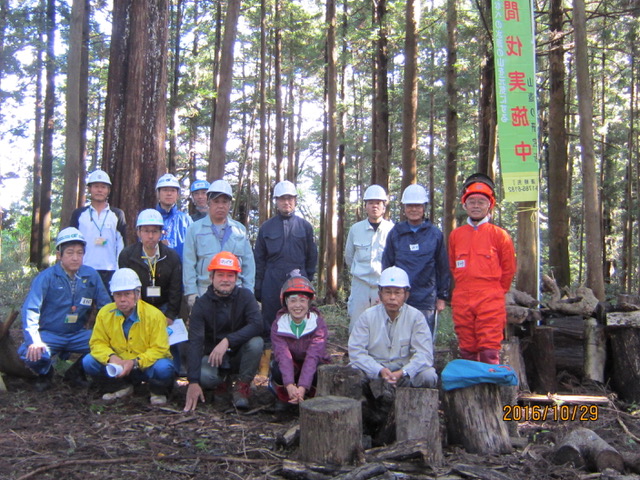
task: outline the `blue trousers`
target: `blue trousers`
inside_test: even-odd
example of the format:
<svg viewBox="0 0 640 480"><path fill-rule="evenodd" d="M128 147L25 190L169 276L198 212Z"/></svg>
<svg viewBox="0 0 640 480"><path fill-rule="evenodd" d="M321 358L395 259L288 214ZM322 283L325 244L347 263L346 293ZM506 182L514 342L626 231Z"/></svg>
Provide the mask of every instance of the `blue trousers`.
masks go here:
<svg viewBox="0 0 640 480"><path fill-rule="evenodd" d="M48 373L50 369L55 355L65 356L71 353L77 353L84 354L89 353L89 342L92 332L91 330L83 329L70 334L62 334L46 331L40 331L40 337L47 347L47 349L39 360L35 362L27 361L26 356L27 350L30 344L23 343L18 349L18 353L20 357L30 369L39 375L44 375Z"/></svg>
<svg viewBox="0 0 640 480"><path fill-rule="evenodd" d="M90 355L86 355L83 359L83 366L86 373L93 377L97 377L112 383L123 383L137 384L143 381L148 382L151 393L155 394L164 395L168 394L173 385L175 374L175 370L172 360L165 358L159 359L152 365L145 369L133 370L128 376L123 379L114 379L107 374L106 367Z"/></svg>

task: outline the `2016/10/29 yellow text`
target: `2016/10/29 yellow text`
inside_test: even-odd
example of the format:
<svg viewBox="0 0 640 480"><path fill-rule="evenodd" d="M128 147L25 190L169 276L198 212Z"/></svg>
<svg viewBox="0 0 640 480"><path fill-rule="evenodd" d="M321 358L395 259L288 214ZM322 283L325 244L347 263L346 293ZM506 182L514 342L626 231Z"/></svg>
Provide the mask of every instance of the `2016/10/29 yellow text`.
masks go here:
<svg viewBox="0 0 640 480"><path fill-rule="evenodd" d="M546 420L561 421L597 421L599 417L599 405L560 405L554 404L552 405L536 405L532 406L506 405L503 406L503 421L542 421Z"/></svg>

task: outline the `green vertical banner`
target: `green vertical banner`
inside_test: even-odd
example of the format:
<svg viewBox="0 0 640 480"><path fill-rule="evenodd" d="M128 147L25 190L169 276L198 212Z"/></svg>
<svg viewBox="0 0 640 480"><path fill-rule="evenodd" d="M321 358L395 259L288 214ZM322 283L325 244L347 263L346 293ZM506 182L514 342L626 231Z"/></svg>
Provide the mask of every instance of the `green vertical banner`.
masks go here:
<svg viewBox="0 0 640 480"><path fill-rule="evenodd" d="M492 6L497 110L498 147L505 195L504 200L511 202L537 201L539 184L538 141L538 124L535 67L535 40L533 28L533 18L530 0L493 0Z"/></svg>

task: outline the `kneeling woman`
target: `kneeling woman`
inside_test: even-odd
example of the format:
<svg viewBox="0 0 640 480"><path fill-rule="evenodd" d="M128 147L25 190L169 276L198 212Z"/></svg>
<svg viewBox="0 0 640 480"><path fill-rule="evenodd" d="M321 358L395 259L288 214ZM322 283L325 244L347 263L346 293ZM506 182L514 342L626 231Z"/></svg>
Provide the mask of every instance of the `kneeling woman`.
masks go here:
<svg viewBox="0 0 640 480"><path fill-rule="evenodd" d="M271 340L274 359L271 363L271 375L270 385L278 398L277 407L283 407L285 403L300 404L306 396L315 395L316 372L319 364L329 363L329 358L326 351L327 327L318 309L310 304L315 296L315 291L308 279L292 272L293 276L286 281L281 290L281 302L283 307L277 314L271 329Z"/></svg>

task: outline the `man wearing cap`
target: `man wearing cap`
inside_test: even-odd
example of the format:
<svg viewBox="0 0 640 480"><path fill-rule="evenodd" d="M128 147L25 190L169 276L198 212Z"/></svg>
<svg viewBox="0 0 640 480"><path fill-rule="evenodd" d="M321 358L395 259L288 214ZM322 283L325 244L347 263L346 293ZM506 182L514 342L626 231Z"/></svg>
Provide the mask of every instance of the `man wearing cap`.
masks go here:
<svg viewBox="0 0 640 480"><path fill-rule="evenodd" d="M146 209L139 213L137 220L137 230L139 242L124 249L119 256L119 268L129 268L135 271L141 282L141 299L159 309L164 313L169 326L179 315L182 298L182 266L179 255L160 241L164 224L161 214L156 209Z"/></svg>
<svg viewBox="0 0 640 480"><path fill-rule="evenodd" d="M159 178L156 184L156 190L158 201L156 209L162 216L164 224L164 231L161 239L162 243L175 250L182 259L183 250L187 229L192 222L191 218L185 213L179 210L177 205L180 195L180 184L178 180L174 175L167 173Z"/></svg>
<svg viewBox="0 0 640 480"><path fill-rule="evenodd" d="M77 228L84 236L87 243L86 248L86 265L92 267L97 270L103 280L104 286L108 289L109 280L117 268L118 257L124 246L124 239L126 235L126 224L124 211L109 205L108 200L112 183L107 173L101 170L97 170L88 175L87 184L90 200L90 205L73 210L68 226Z"/></svg>
<svg viewBox="0 0 640 480"><path fill-rule="evenodd" d="M22 317L24 343L18 348L18 353L25 362L38 376L34 387L40 392L50 388L54 372L52 365L52 357L57 354L79 353L84 355L89 352L89 339L92 333L86 326L93 308L100 308L111 301L100 276L94 269L83 264L86 242L80 231L72 227L68 227L59 232L56 243L56 253L57 263L38 274L32 284L21 311ZM66 373L64 378L79 386L84 383L84 374L81 367L81 362L76 362Z"/></svg>
<svg viewBox="0 0 640 480"><path fill-rule="evenodd" d="M407 219L395 225L388 235L382 258L382 269L395 265L407 272L411 285L411 291L407 303L421 311L425 317L433 338L436 333L436 313L442 311L446 306L445 301L449 298L450 274L444 238L441 231L425 217L428 200L427 192L421 185L413 184L406 188L402 196L403 211Z"/></svg>
<svg viewBox="0 0 640 480"><path fill-rule="evenodd" d="M213 389L223 384L226 376L231 376L235 381L233 385L233 403L236 408L245 409L249 407L250 385L257 372L263 349L263 323L258 303L250 290L237 286L237 278L241 270L238 258L230 252L222 251L214 256L207 267L210 274L210 284L206 291L196 302L191 312L189 330L188 357L188 386L184 411L195 411L199 400L204 402L203 389Z"/></svg>
<svg viewBox="0 0 640 480"><path fill-rule="evenodd" d="M280 298L280 288L287 278L287 274L293 270L299 270L300 274L312 281L317 267L318 253L314 238L313 228L309 222L298 216L294 212L296 206L297 192L294 183L285 180L278 183L274 189L274 196L276 203L277 215L268 220L260 227L254 250L256 266L256 286L255 291L256 297L262 304L262 310L265 326L265 335L268 336L277 312L281 307Z"/></svg>
<svg viewBox="0 0 640 480"><path fill-rule="evenodd" d="M380 303L366 310L358 318L350 335L348 343L350 366L363 372L363 394L366 400L363 405L363 415L365 431L373 437L374 444L379 444L381 440L378 435L384 436L384 427L393 406L397 386L410 387L435 388L437 383L437 375L433 366L433 343L430 330L422 313L406 303L410 289L409 279L405 271L397 267L391 267L382 271L378 282Z"/></svg>
<svg viewBox="0 0 640 480"><path fill-rule="evenodd" d="M490 223L492 209L495 204L494 182L484 174L477 173L470 176L465 182L461 199L463 207L468 215L467 223L455 229L449 237L449 264L455 280L452 302L454 327L458 338L460 356L464 359L479 361L491 364L500 364L499 355L506 319L505 295L509 290L516 271L515 251L511 237L505 230Z"/></svg>
<svg viewBox="0 0 640 480"><path fill-rule="evenodd" d="M149 384L151 405L164 405L173 384L175 372L169 349L168 336L164 314L155 307L141 300L141 281L132 269L122 268L115 272L111 280L110 285L115 302L104 306L98 313L90 343L90 355L86 355L83 360L83 365L87 374L100 379L104 386L109 391L102 396L104 401L113 401L133 394L133 385L144 381ZM108 365L117 365L118 372L113 376L112 368L107 369Z"/></svg>
<svg viewBox="0 0 640 480"><path fill-rule="evenodd" d="M240 260L242 271L238 276L239 285L253 292L255 277L255 265L253 253L244 225L230 218L229 214L232 200L232 190L230 184L224 180L217 180L212 182L207 192L209 212L208 216L192 224L189 228L186 236L183 260L183 275L184 293L191 308L197 297L205 293L210 284L210 277L207 269L214 255L222 251L232 252Z"/></svg>
<svg viewBox="0 0 640 480"><path fill-rule="evenodd" d="M355 223L349 230L344 253L345 261L350 270L352 277L350 294L347 306L350 319L349 332L353 329L355 322L363 311L370 307L379 303L378 292L378 281L382 269L381 260L388 234L395 224L383 218L388 198L384 188L378 185L371 185L366 189L363 197L367 219Z"/></svg>
<svg viewBox="0 0 640 480"><path fill-rule="evenodd" d="M208 215L207 192L210 185L206 180L196 180L190 185L191 197L195 211L191 216L192 221L200 220Z"/></svg>
<svg viewBox="0 0 640 480"><path fill-rule="evenodd" d="M407 273L397 267L389 267L382 272L378 282L380 303L368 309L360 315L355 324L348 341L350 365L363 371L367 379L380 380L392 385L403 385L417 387L434 387L438 379L433 364L433 348L431 334L423 314L415 308L405 303L409 297L410 285Z"/></svg>

